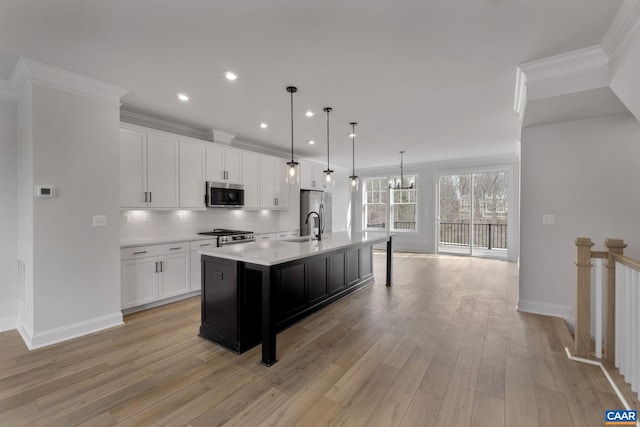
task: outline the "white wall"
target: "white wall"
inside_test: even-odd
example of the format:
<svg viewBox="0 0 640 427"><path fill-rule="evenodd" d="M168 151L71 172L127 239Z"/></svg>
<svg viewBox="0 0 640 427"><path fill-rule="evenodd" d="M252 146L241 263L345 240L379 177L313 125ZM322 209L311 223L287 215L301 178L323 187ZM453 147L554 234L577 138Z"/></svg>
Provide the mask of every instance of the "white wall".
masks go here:
<svg viewBox="0 0 640 427"><path fill-rule="evenodd" d="M519 310L565 317L572 324L574 316L575 282L575 238L590 237L600 250L605 238L622 238L629 244L626 253L636 257L640 257L640 228L638 222L640 207L637 185L640 180L640 125L630 114L541 126L523 129L522 144L521 244ZM555 225L542 225L542 214L555 214Z"/></svg>
<svg viewBox="0 0 640 427"><path fill-rule="evenodd" d="M15 329L17 324L17 270L16 266L17 252L17 173L16 167L17 161L17 132L16 128L17 108L16 100L0 98L0 237L0 331Z"/></svg>
<svg viewBox="0 0 640 427"><path fill-rule="evenodd" d="M18 122L20 146L19 161L20 220L27 224L19 229L19 254L33 271L31 291L27 296L27 311L21 317L21 333L30 347L37 347L121 323L120 300L119 161L119 105L33 82L31 89L20 101ZM56 186L56 197L33 199L33 184ZM92 226L92 215L107 215L107 227L97 228Z"/></svg>

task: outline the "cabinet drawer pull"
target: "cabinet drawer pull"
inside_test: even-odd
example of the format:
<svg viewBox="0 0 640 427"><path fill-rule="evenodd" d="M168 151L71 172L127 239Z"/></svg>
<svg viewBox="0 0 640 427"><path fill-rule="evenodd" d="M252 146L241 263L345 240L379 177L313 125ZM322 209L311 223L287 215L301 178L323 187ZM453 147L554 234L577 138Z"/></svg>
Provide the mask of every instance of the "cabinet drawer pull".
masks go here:
<svg viewBox="0 0 640 427"><path fill-rule="evenodd" d="M269 236L264 236L262 237L260 238L262 239L269 239Z"/></svg>
<svg viewBox="0 0 640 427"><path fill-rule="evenodd" d="M208 243L206 244L200 244L201 247L208 246L210 246L210 244Z"/></svg>
<svg viewBox="0 0 640 427"><path fill-rule="evenodd" d="M138 252L133 252L133 255L144 254L148 252L146 251L142 251Z"/></svg>
<svg viewBox="0 0 640 427"><path fill-rule="evenodd" d="M169 248L169 250L178 250L182 248L180 247L172 247L174 248Z"/></svg>

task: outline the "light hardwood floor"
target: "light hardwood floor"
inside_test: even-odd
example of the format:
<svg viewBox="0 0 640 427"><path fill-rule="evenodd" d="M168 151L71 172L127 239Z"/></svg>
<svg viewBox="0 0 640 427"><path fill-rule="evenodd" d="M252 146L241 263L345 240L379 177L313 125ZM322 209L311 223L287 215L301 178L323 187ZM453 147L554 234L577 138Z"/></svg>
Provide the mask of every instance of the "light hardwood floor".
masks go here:
<svg viewBox="0 0 640 427"><path fill-rule="evenodd" d="M124 326L29 353L15 331L0 333L0 426L113 426L214 426L218 425L241 426L275 425L284 426L336 425L355 426L603 426L604 410L622 407L599 368L567 360L564 349L571 339L562 320L516 312L518 265L497 260L396 253L394 288L384 287L384 254L375 253L376 283L313 315L278 335L278 363L269 369L260 365L260 347L238 356L197 337L200 315L198 298L127 316ZM634 408L639 406L628 386L613 375Z"/></svg>

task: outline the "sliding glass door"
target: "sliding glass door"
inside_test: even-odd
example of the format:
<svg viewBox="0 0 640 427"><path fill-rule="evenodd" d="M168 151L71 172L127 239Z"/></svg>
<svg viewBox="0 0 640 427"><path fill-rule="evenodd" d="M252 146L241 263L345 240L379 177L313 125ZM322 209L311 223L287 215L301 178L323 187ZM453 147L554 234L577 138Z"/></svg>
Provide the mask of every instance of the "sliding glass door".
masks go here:
<svg viewBox="0 0 640 427"><path fill-rule="evenodd" d="M437 181L438 185L438 252L503 258L507 256L509 172L505 170L496 171L482 171L460 174L446 174L440 175Z"/></svg>

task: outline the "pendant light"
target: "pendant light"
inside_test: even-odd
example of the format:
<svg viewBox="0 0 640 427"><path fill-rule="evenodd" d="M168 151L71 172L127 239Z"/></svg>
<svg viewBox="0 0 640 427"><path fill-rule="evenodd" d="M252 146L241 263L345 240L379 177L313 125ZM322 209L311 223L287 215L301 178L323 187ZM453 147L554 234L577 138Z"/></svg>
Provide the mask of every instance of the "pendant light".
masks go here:
<svg viewBox="0 0 640 427"><path fill-rule="evenodd" d="M323 109L327 114L327 169L323 171L324 173L324 188L331 189L334 185L334 180L332 175L334 171L330 169L329 158L329 114L333 109L330 107L326 107Z"/></svg>
<svg viewBox="0 0 640 427"><path fill-rule="evenodd" d="M356 135L355 130L356 122L349 123L352 127L352 131L350 135L349 135L352 139L352 174L349 178L351 181L351 192L358 192L359 182L358 176L355 175L355 137Z"/></svg>
<svg viewBox="0 0 640 427"><path fill-rule="evenodd" d="M299 183L299 163L294 160L293 143L294 145L294 130L293 125L294 121L293 114L293 94L297 92L297 88L293 86L287 86L286 91L290 93L291 117L291 160L285 164L289 166L287 169L286 179L285 180L287 184L294 185Z"/></svg>
<svg viewBox="0 0 640 427"><path fill-rule="evenodd" d="M413 189L415 185L413 178L410 182L409 186L405 186L404 184L403 167L403 155L405 151L400 151L401 157L400 169L401 173L399 180L390 180L389 184L389 188L392 189Z"/></svg>

